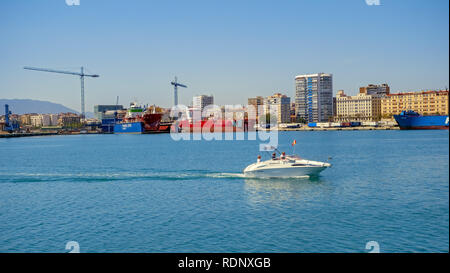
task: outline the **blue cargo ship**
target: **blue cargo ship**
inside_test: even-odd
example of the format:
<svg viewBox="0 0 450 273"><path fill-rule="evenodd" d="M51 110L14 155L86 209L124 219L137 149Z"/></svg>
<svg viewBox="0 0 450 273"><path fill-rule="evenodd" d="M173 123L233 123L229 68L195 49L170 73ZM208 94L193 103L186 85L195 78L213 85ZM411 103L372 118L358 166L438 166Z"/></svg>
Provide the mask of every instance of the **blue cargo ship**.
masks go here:
<svg viewBox="0 0 450 273"><path fill-rule="evenodd" d="M142 122L128 122L124 123L116 123L114 126L114 133L143 133L144 129L143 131L144 125L143 127Z"/></svg>
<svg viewBox="0 0 450 273"><path fill-rule="evenodd" d="M138 106L136 102L132 102L125 116L121 121L114 124L114 133L134 133L138 134L145 133L152 133L167 132L170 127L166 126L166 130L163 130L160 126L160 122L163 114L151 113L147 111L142 107Z"/></svg>
<svg viewBox="0 0 450 273"><path fill-rule="evenodd" d="M394 117L399 126L401 130L418 129L449 129L449 119L448 115L423 116L414 111L408 110L410 111L403 111L398 115L394 115Z"/></svg>

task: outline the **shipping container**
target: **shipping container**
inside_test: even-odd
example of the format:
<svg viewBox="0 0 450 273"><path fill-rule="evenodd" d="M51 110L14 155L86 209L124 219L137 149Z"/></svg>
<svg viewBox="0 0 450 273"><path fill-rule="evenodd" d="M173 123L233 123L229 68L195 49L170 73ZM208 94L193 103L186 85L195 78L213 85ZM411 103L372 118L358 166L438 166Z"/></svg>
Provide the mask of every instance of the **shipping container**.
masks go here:
<svg viewBox="0 0 450 273"><path fill-rule="evenodd" d="M334 122L330 124L332 125L330 126L335 127L341 127L341 123L339 122Z"/></svg>
<svg viewBox="0 0 450 273"><path fill-rule="evenodd" d="M330 123L328 122L320 122L322 123L317 123L317 127L326 128L330 127Z"/></svg>
<svg viewBox="0 0 450 273"><path fill-rule="evenodd" d="M361 125L364 126L376 127L378 124L377 122L362 122Z"/></svg>
<svg viewBox="0 0 450 273"><path fill-rule="evenodd" d="M350 127L351 125L351 123L349 122L342 122L341 125L341 127Z"/></svg>

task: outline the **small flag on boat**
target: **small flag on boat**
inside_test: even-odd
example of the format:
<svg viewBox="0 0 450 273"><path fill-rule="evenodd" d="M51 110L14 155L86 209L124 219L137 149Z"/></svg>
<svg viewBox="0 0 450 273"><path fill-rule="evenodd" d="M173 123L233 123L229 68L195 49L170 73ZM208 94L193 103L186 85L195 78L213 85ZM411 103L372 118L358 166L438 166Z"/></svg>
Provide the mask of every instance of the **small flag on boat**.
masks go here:
<svg viewBox="0 0 450 273"><path fill-rule="evenodd" d="M265 145L264 148L265 151L274 151L272 150L276 149L276 147L269 145Z"/></svg>
<svg viewBox="0 0 450 273"><path fill-rule="evenodd" d="M297 143L295 139L292 143L292 146L297 145L295 144Z"/></svg>

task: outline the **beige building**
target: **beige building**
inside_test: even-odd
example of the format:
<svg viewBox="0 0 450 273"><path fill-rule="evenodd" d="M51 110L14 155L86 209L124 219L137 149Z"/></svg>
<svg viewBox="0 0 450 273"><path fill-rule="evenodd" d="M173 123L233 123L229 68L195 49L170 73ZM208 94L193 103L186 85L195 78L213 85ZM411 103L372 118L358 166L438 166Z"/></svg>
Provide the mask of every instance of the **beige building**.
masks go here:
<svg viewBox="0 0 450 273"><path fill-rule="evenodd" d="M449 103L448 105L449 97L449 91L445 90L439 91L431 91L417 92L401 93L391 94L382 99L381 104L381 113L384 118L388 118L400 113L404 110L412 110L423 115L433 115L437 114L444 115L448 115Z"/></svg>
<svg viewBox="0 0 450 273"><path fill-rule="evenodd" d="M276 109L277 113L277 122L280 123L290 123L290 109L291 105L290 102L290 98L280 93L275 93L274 95L267 97L264 101L264 112L265 114L269 113L270 109L272 107Z"/></svg>
<svg viewBox="0 0 450 273"><path fill-rule="evenodd" d="M336 105L336 114L333 121L340 122L350 122L354 121L358 122L369 121L377 121L381 119L381 98L377 95L369 95L365 93L360 93L355 96L347 96L342 89L337 93L335 105Z"/></svg>
<svg viewBox="0 0 450 273"><path fill-rule="evenodd" d="M24 115L20 115L20 124L24 126L29 125L31 125L31 114L22 114Z"/></svg>
<svg viewBox="0 0 450 273"><path fill-rule="evenodd" d="M34 127L42 127L43 124L42 115L36 114L35 115L31 115L30 118L31 123L30 124Z"/></svg>
<svg viewBox="0 0 450 273"><path fill-rule="evenodd" d="M251 106L249 107L248 108L248 115L251 117L256 117L257 121L259 117L260 112L259 114L258 109L264 105L264 97L260 96L258 96L254 98L248 98L248 106ZM254 107L251 107L252 106Z"/></svg>

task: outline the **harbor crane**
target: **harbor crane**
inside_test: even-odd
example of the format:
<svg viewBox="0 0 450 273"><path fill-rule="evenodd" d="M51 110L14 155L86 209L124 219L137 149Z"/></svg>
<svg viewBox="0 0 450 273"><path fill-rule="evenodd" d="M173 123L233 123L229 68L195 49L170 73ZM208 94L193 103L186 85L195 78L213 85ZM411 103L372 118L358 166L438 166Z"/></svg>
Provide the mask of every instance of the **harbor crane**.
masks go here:
<svg viewBox="0 0 450 273"><path fill-rule="evenodd" d="M174 106L177 106L178 104L178 87L179 87L187 88L187 86L183 84L177 82L177 77L175 77L175 80L170 83L173 85L174 85Z"/></svg>
<svg viewBox="0 0 450 273"><path fill-rule="evenodd" d="M84 120L85 118L85 109L84 88L84 77L89 77L96 78L100 76L96 74L86 74L84 73L84 69L85 68L81 67L81 72L74 72L57 70L51 69L41 68L31 67L25 66L24 69L29 70L39 71L46 72L54 73L67 74L72 75L79 76L81 80L81 119Z"/></svg>
<svg viewBox="0 0 450 273"><path fill-rule="evenodd" d="M20 127L18 122L16 121L18 120L11 120L10 118L11 112L9 109L9 105L7 104L5 104L5 115L4 126L3 130L8 132L11 133L15 131L18 131Z"/></svg>
<svg viewBox="0 0 450 273"><path fill-rule="evenodd" d="M119 96L117 96L116 101L114 116L114 123L116 123L116 121L118 114L118 110Z"/></svg>
<svg viewBox="0 0 450 273"><path fill-rule="evenodd" d="M5 115L4 130L10 132L12 132L13 128L13 127L10 122L9 115L11 115L11 111L9 109L9 105L7 104L5 104Z"/></svg>

